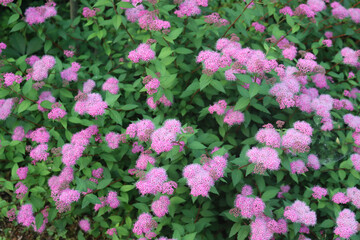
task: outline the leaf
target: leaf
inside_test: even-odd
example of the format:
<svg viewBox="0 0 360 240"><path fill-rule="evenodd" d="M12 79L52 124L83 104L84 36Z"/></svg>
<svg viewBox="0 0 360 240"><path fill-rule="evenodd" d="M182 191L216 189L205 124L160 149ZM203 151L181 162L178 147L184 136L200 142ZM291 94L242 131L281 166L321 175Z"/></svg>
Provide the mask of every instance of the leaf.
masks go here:
<svg viewBox="0 0 360 240"><path fill-rule="evenodd" d="M182 33L183 29L184 28L177 28L173 30L168 34L168 38L173 40L175 39Z"/></svg>
<svg viewBox="0 0 360 240"><path fill-rule="evenodd" d="M138 105L134 104L129 104L125 105L119 108L122 110L127 111L132 110L138 107Z"/></svg>
<svg viewBox="0 0 360 240"><path fill-rule="evenodd" d="M335 225L333 220L327 219L328 220L324 220L321 224L320 227L325 228L331 228Z"/></svg>
<svg viewBox="0 0 360 240"><path fill-rule="evenodd" d="M127 192L135 188L135 186L133 185L124 185L120 188L121 192Z"/></svg>
<svg viewBox="0 0 360 240"><path fill-rule="evenodd" d="M98 197L93 194L88 194L86 195L85 196L83 202L82 208L84 208L84 202L88 203L86 205L86 206L90 203L97 204L101 204L101 202Z"/></svg>
<svg viewBox="0 0 360 240"><path fill-rule="evenodd" d="M170 55L171 53L172 55L172 51L170 47L166 47L162 48L162 49L158 57L161 59L162 59Z"/></svg>
<svg viewBox="0 0 360 240"><path fill-rule="evenodd" d="M43 223L44 219L44 217L42 213L38 213L35 218L36 228L39 229Z"/></svg>
<svg viewBox="0 0 360 240"><path fill-rule="evenodd" d="M112 182L112 178L107 178L109 179L104 179L99 182L97 186L97 189L102 189L106 187Z"/></svg>
<svg viewBox="0 0 360 240"><path fill-rule="evenodd" d="M48 109L52 109L52 104L54 104L49 101L45 100L46 101L42 101L40 105L41 105L41 107Z"/></svg>
<svg viewBox="0 0 360 240"><path fill-rule="evenodd" d="M233 170L231 174L233 175L231 175L232 177L232 182L234 187L239 183L243 176L243 175L240 169L235 169L237 170Z"/></svg>
<svg viewBox="0 0 360 240"><path fill-rule="evenodd" d="M189 54L193 52L192 50L185 48L182 47L175 49L175 52L181 54Z"/></svg>
<svg viewBox="0 0 360 240"><path fill-rule="evenodd" d="M20 22L18 23L12 28L10 32L15 32L20 30L24 28L25 26L26 28L26 23L24 22Z"/></svg>
<svg viewBox="0 0 360 240"><path fill-rule="evenodd" d="M241 226L240 230L238 232L237 240L243 240L249 235L250 231L250 230L249 226Z"/></svg>
<svg viewBox="0 0 360 240"><path fill-rule="evenodd" d="M275 188L270 188L272 189L267 190L263 193L261 197L264 202L269 200L275 197L279 191L279 189Z"/></svg>
<svg viewBox="0 0 360 240"><path fill-rule="evenodd" d="M121 2L117 3L117 6L121 8L134 8L134 7L131 3L127 2L119 1Z"/></svg>
<svg viewBox="0 0 360 240"><path fill-rule="evenodd" d="M242 110L246 108L250 102L250 99L249 98L241 97L236 103L234 109L235 110Z"/></svg>
<svg viewBox="0 0 360 240"><path fill-rule="evenodd" d="M116 14L114 17L113 15L112 22L116 30L118 30L121 24L122 20L120 15Z"/></svg>
<svg viewBox="0 0 360 240"><path fill-rule="evenodd" d="M195 142L190 143L188 147L191 149L204 149L207 147L205 146L201 143L197 141L193 141Z"/></svg>
<svg viewBox="0 0 360 240"><path fill-rule="evenodd" d="M249 89L249 97L252 98L255 96L256 96L260 89L260 86L256 83L251 83Z"/></svg>
<svg viewBox="0 0 360 240"><path fill-rule="evenodd" d="M18 108L18 113L20 113L26 110L30 107L31 103L29 100L25 100L23 101L22 101Z"/></svg>
<svg viewBox="0 0 360 240"><path fill-rule="evenodd" d="M230 238L239 232L241 228L241 224L238 222L234 224L233 225L230 231L229 236Z"/></svg>
<svg viewBox="0 0 360 240"><path fill-rule="evenodd" d="M224 88L220 81L216 80L212 80L210 84L217 90L221 92L226 93Z"/></svg>
<svg viewBox="0 0 360 240"><path fill-rule="evenodd" d="M200 90L202 90L207 87L210 83L212 79L213 78L205 74L202 74L201 78L200 79Z"/></svg>
<svg viewBox="0 0 360 240"><path fill-rule="evenodd" d="M14 22L19 18L19 14L16 13L12 15L11 16L8 21L8 24L10 24Z"/></svg>
<svg viewBox="0 0 360 240"><path fill-rule="evenodd" d="M183 240L194 240L197 233L196 232L194 233L188 234L184 236Z"/></svg>

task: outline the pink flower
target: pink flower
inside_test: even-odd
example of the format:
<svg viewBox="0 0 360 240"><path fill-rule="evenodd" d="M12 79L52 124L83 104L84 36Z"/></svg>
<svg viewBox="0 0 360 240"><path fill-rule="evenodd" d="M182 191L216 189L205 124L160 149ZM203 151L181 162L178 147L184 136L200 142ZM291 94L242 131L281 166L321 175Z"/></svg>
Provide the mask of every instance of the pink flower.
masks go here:
<svg viewBox="0 0 360 240"><path fill-rule="evenodd" d="M279 148L281 145L281 139L280 135L275 129L271 128L263 128L259 130L255 136L255 138L258 142L263 143L264 143L268 146L275 148Z"/></svg>
<svg viewBox="0 0 360 240"><path fill-rule="evenodd" d="M142 43L134 50L130 51L128 57L133 63L137 63L141 60L147 62L155 58L155 53L150 47L150 45Z"/></svg>
<svg viewBox="0 0 360 240"><path fill-rule="evenodd" d="M203 169L201 165L197 164L191 164L186 166L183 170L183 176L187 179L187 183L191 189L191 190L190 194L195 197L200 195L204 197L207 197L211 187L214 186L214 180L211 176L209 172Z"/></svg>
<svg viewBox="0 0 360 240"><path fill-rule="evenodd" d="M288 219L293 222L303 223L304 225L309 226L313 226L315 225L317 220L315 212L310 210L310 209L304 202L297 200L290 206L286 206L284 213L284 217Z"/></svg>
<svg viewBox="0 0 360 240"><path fill-rule="evenodd" d="M353 164L355 169L358 171L360 171L360 155L355 153L356 154L352 154L351 156L351 160Z"/></svg>
<svg viewBox="0 0 360 240"><path fill-rule="evenodd" d="M263 25L257 22L253 22L251 26L253 26L254 27L256 31L261 32L261 33L265 31L266 27Z"/></svg>
<svg viewBox="0 0 360 240"><path fill-rule="evenodd" d="M208 109L211 115L212 114L215 112L219 115L223 115L225 112L227 105L226 101L224 100L219 100L218 102L213 105L210 105Z"/></svg>
<svg viewBox="0 0 360 240"><path fill-rule="evenodd" d="M227 165L227 159L223 156L216 156L204 163L203 168L204 169L210 173L210 175L214 180L215 181L224 176L224 172Z"/></svg>
<svg viewBox="0 0 360 240"><path fill-rule="evenodd" d="M32 205L30 204L25 204L23 205L22 205L19 212L17 216L17 222L22 225L28 227L35 221L35 217L33 216L33 212Z"/></svg>
<svg viewBox="0 0 360 240"><path fill-rule="evenodd" d="M23 78L21 76L13 74L14 73L5 73L3 77L4 77L4 82L5 86L10 86L15 82L20 84L22 82Z"/></svg>
<svg viewBox="0 0 360 240"><path fill-rule="evenodd" d="M25 136L24 128L21 126L17 126L14 130L12 137L12 140L17 141L22 141Z"/></svg>
<svg viewBox="0 0 360 240"><path fill-rule="evenodd" d="M320 163L317 156L313 154L309 154L308 157L308 159L307 166L314 169L315 170L319 170L320 168Z"/></svg>
<svg viewBox="0 0 360 240"><path fill-rule="evenodd" d="M108 78L104 84L102 86L102 90L105 91L107 90L108 91L112 94L118 94L119 90L118 84L118 80L114 78Z"/></svg>
<svg viewBox="0 0 360 240"><path fill-rule="evenodd" d="M280 166L281 161L276 150L269 147L260 148L254 147L249 150L248 151L246 155L249 157L249 162L254 163L260 167L265 169L274 170L278 170Z"/></svg>
<svg viewBox="0 0 360 240"><path fill-rule="evenodd" d="M60 74L62 79L66 80L70 82L71 81L77 81L78 79L78 75L77 73L81 67L80 63L74 62L72 64L71 62L71 67L62 71Z"/></svg>
<svg viewBox="0 0 360 240"><path fill-rule="evenodd" d="M26 179L28 171L28 167L21 167L17 169L17 174L20 180L22 180Z"/></svg>
<svg viewBox="0 0 360 240"><path fill-rule="evenodd" d="M342 6L339 2L332 2L331 5L332 9L333 7L332 12L331 10L333 16L338 19L343 19L349 16L349 13L347 9Z"/></svg>
<svg viewBox="0 0 360 240"><path fill-rule="evenodd" d="M66 144L62 146L62 162L67 166L71 166L75 165L77 160L82 156L83 152L85 149L85 147L80 145Z"/></svg>
<svg viewBox="0 0 360 240"><path fill-rule="evenodd" d="M320 199L328 194L327 191L327 190L328 189L324 188L318 186L316 186L312 188L313 193L312 196L316 199Z"/></svg>
<svg viewBox="0 0 360 240"><path fill-rule="evenodd" d="M57 108L53 108L48 114L48 118L54 120L58 120L63 118L67 113L66 111L60 108L56 107Z"/></svg>
<svg viewBox="0 0 360 240"><path fill-rule="evenodd" d="M345 209L340 212L338 217L336 220L337 226L334 231L335 234L347 239L358 232L358 224L360 224L356 221L355 214L355 213L348 209Z"/></svg>
<svg viewBox="0 0 360 240"><path fill-rule="evenodd" d="M301 174L307 172L308 170L305 165L305 163L301 160L297 160L295 161L290 163L291 171L292 174Z"/></svg>
<svg viewBox="0 0 360 240"><path fill-rule="evenodd" d="M251 195L253 194L253 190L251 186L249 185L244 185L241 192L241 195L246 196Z"/></svg>
<svg viewBox="0 0 360 240"><path fill-rule="evenodd" d="M322 41L322 44L328 47L332 47L332 40L330 39L326 39Z"/></svg>
<svg viewBox="0 0 360 240"><path fill-rule="evenodd" d="M76 190L69 189L65 189L67 190L62 191L60 195L59 200L67 205L69 205L73 202L77 202L79 200L80 196L80 192Z"/></svg>
<svg viewBox="0 0 360 240"><path fill-rule="evenodd" d="M119 143L121 140L121 136L122 138L121 134L115 133L116 132L112 132L108 133L105 137L105 139L109 147L109 148L114 149L115 149L119 147Z"/></svg>
<svg viewBox="0 0 360 240"><path fill-rule="evenodd" d="M151 95L157 92L157 88L158 89L160 85L160 81L156 78L151 78L151 80L146 83L145 88L146 89L148 94Z"/></svg>
<svg viewBox="0 0 360 240"><path fill-rule="evenodd" d="M144 213L140 214L136 222L135 223L132 231L136 234L139 235L145 234L150 232L152 229L157 227L157 224L155 220L153 220L151 214L147 213Z"/></svg>
<svg viewBox="0 0 360 240"><path fill-rule="evenodd" d="M226 123L231 126L234 125L239 125L245 121L244 116L244 114L239 111L234 111L233 109L229 109L226 113L224 119L224 123Z"/></svg>
<svg viewBox="0 0 360 240"><path fill-rule="evenodd" d="M105 114L105 110L108 106L106 102L102 100L102 98L100 94L96 93L90 93L86 95L85 99L79 99L76 103L74 107L74 110L81 115L83 115L87 113L93 117Z"/></svg>
<svg viewBox="0 0 360 240"><path fill-rule="evenodd" d="M358 188L354 187L350 188L348 188L346 193L347 195L347 197L349 197L352 203L355 207L359 209L360 207L360 190Z"/></svg>
<svg viewBox="0 0 360 240"><path fill-rule="evenodd" d="M7 5L8 4L13 2L13 0L0 0L0 4L6 7Z"/></svg>
<svg viewBox="0 0 360 240"><path fill-rule="evenodd" d="M359 65L358 61L359 55L358 51L356 51L348 47L346 47L341 50L341 55L342 55L344 59L343 60L344 64L346 64L357 67Z"/></svg>
<svg viewBox="0 0 360 240"><path fill-rule="evenodd" d="M96 169L92 171L92 175L96 178L101 179L102 178L103 168L100 168Z"/></svg>
<svg viewBox="0 0 360 240"><path fill-rule="evenodd" d="M294 14L292 10L289 6L285 6L285 7L279 10L279 13L286 15L286 14L290 16L293 16Z"/></svg>
<svg viewBox="0 0 360 240"><path fill-rule="evenodd" d="M357 24L360 23L360 9L358 8L350 8L349 7L348 12L353 22Z"/></svg>
<svg viewBox="0 0 360 240"><path fill-rule="evenodd" d="M42 112L48 111L48 109L42 107L41 104L44 101L48 101L52 103L55 103L56 101L55 97L53 97L50 91L45 91L41 93L39 97L39 100L37 101L38 105L38 109Z"/></svg>
<svg viewBox="0 0 360 240"><path fill-rule="evenodd" d="M45 22L45 20L56 15L57 13L56 9L55 8L56 5L55 2L48 2L44 5L39 7L29 7L25 12L25 21L30 25L37 24Z"/></svg>
<svg viewBox="0 0 360 240"><path fill-rule="evenodd" d="M164 216L164 215L168 213L168 208L170 204L170 201L168 197L166 196L161 196L160 198L152 203L151 208L155 215L160 218Z"/></svg>
<svg viewBox="0 0 360 240"><path fill-rule="evenodd" d="M106 233L111 236L114 236L112 235L117 234L117 232L116 228L111 228L107 230Z"/></svg>
<svg viewBox="0 0 360 240"><path fill-rule="evenodd" d="M206 23L213 24L218 27L224 26L230 24L228 23L230 22L225 19L221 19L219 14L216 12L213 13L209 15L204 16L204 20Z"/></svg>
<svg viewBox="0 0 360 240"><path fill-rule="evenodd" d="M49 133L46 129L45 127L40 127L42 128L38 128L30 134L29 139L30 137L32 141L39 143L46 143L48 142L50 138L50 134Z"/></svg>
<svg viewBox="0 0 360 240"><path fill-rule="evenodd" d="M0 55L2 52L2 50L6 49L7 45L5 43L1 42L0 43ZM1 0L0 0L0 4L1 2ZM7 0L2 0L5 1ZM12 1L14 0L9 0Z"/></svg>
<svg viewBox="0 0 360 240"><path fill-rule="evenodd" d="M74 56L74 51L68 50L64 50L64 54L65 56L70 58Z"/></svg>
<svg viewBox="0 0 360 240"><path fill-rule="evenodd" d="M79 221L79 227L85 232L91 231L90 230L90 222L86 219L81 219L83 220Z"/></svg>
<svg viewBox="0 0 360 240"><path fill-rule="evenodd" d="M113 191L110 191L108 194L107 199L106 197L106 202L110 207L114 209L116 208L120 205L120 201L118 200L117 193Z"/></svg>
<svg viewBox="0 0 360 240"><path fill-rule="evenodd" d="M312 128L309 123L308 123L304 121L296 121L293 126L294 126L294 130L295 129L306 135L311 136L312 136L313 129Z"/></svg>
<svg viewBox="0 0 360 240"><path fill-rule="evenodd" d="M82 15L86 18L88 19L92 17L96 16L96 12L100 11L100 9L96 8L93 10L87 7L84 7L83 10Z"/></svg>
<svg viewBox="0 0 360 240"><path fill-rule="evenodd" d="M84 81L83 88L83 93L91 93L93 89L96 85L96 84L92 79L88 79L85 83Z"/></svg>
<svg viewBox="0 0 360 240"><path fill-rule="evenodd" d="M5 120L9 116L11 112L11 108L13 107L14 103L14 102L12 98L8 98L10 99L0 99L0 120Z"/></svg>
<svg viewBox="0 0 360 240"><path fill-rule="evenodd" d="M311 137L295 129L288 129L286 133L282 137L282 146L288 149L292 149L295 152L308 152L310 148L309 146L311 143Z"/></svg>
<svg viewBox="0 0 360 240"><path fill-rule="evenodd" d="M18 182L15 186L16 189L15 192L17 194L16 198L19 199L23 199L27 192L28 192L28 188L21 182Z"/></svg>
<svg viewBox="0 0 360 240"><path fill-rule="evenodd" d="M341 204L345 204L351 201L352 200L343 193L341 192L337 192L339 193L334 194L332 198L332 200L334 203Z"/></svg>
<svg viewBox="0 0 360 240"><path fill-rule="evenodd" d="M187 17L198 15L202 12L201 11L198 4L196 0L186 0L180 4L178 10L175 10L174 14L178 15L176 16L178 17L189 16Z"/></svg>
<svg viewBox="0 0 360 240"><path fill-rule="evenodd" d="M33 159L32 163L34 164L39 161L46 161L48 156L49 156L49 153L46 152L48 148L48 145L46 144L41 144L39 145L33 149L32 149L30 153L30 157Z"/></svg>
<svg viewBox="0 0 360 240"><path fill-rule="evenodd" d="M166 170L162 168L152 168L145 176L145 177L141 179L136 183L136 187L142 195L148 194L152 194L154 195L159 192L163 192L165 189L164 190L164 185L168 178L167 173L166 175Z"/></svg>
<svg viewBox="0 0 360 240"><path fill-rule="evenodd" d="M147 154L141 153L139 157L136 162L136 166L135 167L140 170L145 170L149 162L151 165L155 165L155 160L156 162L155 158Z"/></svg>

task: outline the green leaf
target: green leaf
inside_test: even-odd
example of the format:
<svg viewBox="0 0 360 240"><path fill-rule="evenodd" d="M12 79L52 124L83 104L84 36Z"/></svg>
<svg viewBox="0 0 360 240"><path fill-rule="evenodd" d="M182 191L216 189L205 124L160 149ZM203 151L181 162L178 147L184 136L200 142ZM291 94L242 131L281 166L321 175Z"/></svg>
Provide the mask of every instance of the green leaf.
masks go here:
<svg viewBox="0 0 360 240"><path fill-rule="evenodd" d="M42 101L40 105L41 105L41 107L48 109L52 109L52 107L51 107L53 103L49 101L45 100L46 101Z"/></svg>
<svg viewBox="0 0 360 240"><path fill-rule="evenodd" d="M183 29L184 28L177 28L173 30L168 34L168 38L172 40L174 40L182 33Z"/></svg>
<svg viewBox="0 0 360 240"><path fill-rule="evenodd" d="M190 143L188 147L191 149L204 149L207 147L205 146L201 143L197 141L193 141L195 142Z"/></svg>
<svg viewBox="0 0 360 240"><path fill-rule="evenodd" d="M89 203L96 204L101 204L101 202L98 197L93 194L88 194L86 195L85 196L83 201L83 205L82 208L84 208L84 202L88 203L86 204L87 206Z"/></svg>
<svg viewBox="0 0 360 240"><path fill-rule="evenodd" d="M249 98L241 97L236 103L234 109L235 110L242 110L246 108L250 102L250 99Z"/></svg>
<svg viewBox="0 0 360 240"><path fill-rule="evenodd" d="M133 185L124 185L120 188L121 192L127 192L135 188L135 186Z"/></svg>
<svg viewBox="0 0 360 240"><path fill-rule="evenodd" d="M19 18L19 14L16 13L12 15L11 16L8 21L8 24L10 24L14 22Z"/></svg>
<svg viewBox="0 0 360 240"><path fill-rule="evenodd" d="M271 188L272 189L267 190L263 193L261 197L264 202L269 200L275 197L279 191L280 190L274 187ZM267 187L269 188L271 187Z"/></svg>
<svg viewBox="0 0 360 240"><path fill-rule="evenodd" d="M234 187L239 183L243 176L243 175L240 169L235 169L237 170L233 170L231 174L233 175L231 175L232 177L232 182Z"/></svg>
<svg viewBox="0 0 360 240"><path fill-rule="evenodd" d="M114 17L113 15L112 22L116 30L118 30L121 24L122 20L120 15L116 14Z"/></svg>
<svg viewBox="0 0 360 240"><path fill-rule="evenodd" d="M202 74L201 78L200 79L200 90L202 90L207 87L210 83L212 79L213 78L205 74Z"/></svg>
<svg viewBox="0 0 360 240"><path fill-rule="evenodd" d="M107 178L109 179L104 179L99 182L97 186L97 189L102 189L106 187L112 182L112 178Z"/></svg>
<svg viewBox="0 0 360 240"><path fill-rule="evenodd" d="M175 49L175 52L181 54L189 54L193 52L192 50L185 48L182 47Z"/></svg>
<svg viewBox="0 0 360 240"><path fill-rule="evenodd" d="M134 7L131 3L127 2L125 2L121 1L117 3L117 6L121 8L134 8Z"/></svg>
<svg viewBox="0 0 360 240"><path fill-rule="evenodd" d="M333 220L327 219L328 220L324 220L321 224L320 227L323 228L331 228L335 225Z"/></svg>
<svg viewBox="0 0 360 240"><path fill-rule="evenodd" d="M250 231L250 230L249 226L241 226L240 230L238 232L237 240L243 240L249 235Z"/></svg>
<svg viewBox="0 0 360 240"><path fill-rule="evenodd" d="M241 228L241 223L238 222L234 224L233 225L230 231L229 236L230 238L239 232Z"/></svg>
<svg viewBox="0 0 360 240"><path fill-rule="evenodd" d="M221 92L226 93L224 88L220 81L213 79L210 84L217 90Z"/></svg>
<svg viewBox="0 0 360 240"><path fill-rule="evenodd" d="M10 32L15 32L20 30L24 28L25 26L26 28L26 23L24 22L20 22L18 23L12 28Z"/></svg>
<svg viewBox="0 0 360 240"><path fill-rule="evenodd" d="M252 98L255 96L256 96L260 89L260 86L256 83L251 83L249 89L249 97Z"/></svg>
<svg viewBox="0 0 360 240"><path fill-rule="evenodd" d="M162 48L162 49L158 57L161 59L162 59L172 54L172 51L170 47L166 47Z"/></svg>
<svg viewBox="0 0 360 240"><path fill-rule="evenodd" d="M42 213L38 213L35 218L36 228L39 229L43 223L44 217Z"/></svg>
<svg viewBox="0 0 360 240"><path fill-rule="evenodd" d="M18 108L18 113L20 113L26 110L30 107L31 103L31 101L27 100L23 100L25 101L22 101Z"/></svg>
<svg viewBox="0 0 360 240"><path fill-rule="evenodd" d="M132 110L138 107L138 105L134 104L129 104L125 105L119 108L122 110L127 111Z"/></svg>
<svg viewBox="0 0 360 240"><path fill-rule="evenodd" d="M196 232L194 233L188 234L184 236L183 240L194 240L196 236L197 233Z"/></svg>
<svg viewBox="0 0 360 240"><path fill-rule="evenodd" d="M60 89L60 94L62 97L69 98L74 98L71 92L63 88Z"/></svg>

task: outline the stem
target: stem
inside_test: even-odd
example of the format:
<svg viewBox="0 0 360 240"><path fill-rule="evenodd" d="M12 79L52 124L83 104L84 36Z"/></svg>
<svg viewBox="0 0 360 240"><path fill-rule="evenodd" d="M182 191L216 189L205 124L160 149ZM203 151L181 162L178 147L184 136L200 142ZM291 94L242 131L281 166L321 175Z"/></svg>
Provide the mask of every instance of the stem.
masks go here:
<svg viewBox="0 0 360 240"><path fill-rule="evenodd" d="M235 20L228 28L222 36L221 38L223 38L231 28L238 20L242 15L246 9L251 5L249 4L252 4L254 0L251 0L245 7L241 13L240 14Z"/></svg>
<svg viewBox="0 0 360 240"><path fill-rule="evenodd" d="M199 219L201 207L201 205L199 205L198 210L194 223L196 223Z"/></svg>
<svg viewBox="0 0 360 240"><path fill-rule="evenodd" d="M244 168L250 165L252 163L248 163L248 164L242 166L237 169L240 169Z"/></svg>

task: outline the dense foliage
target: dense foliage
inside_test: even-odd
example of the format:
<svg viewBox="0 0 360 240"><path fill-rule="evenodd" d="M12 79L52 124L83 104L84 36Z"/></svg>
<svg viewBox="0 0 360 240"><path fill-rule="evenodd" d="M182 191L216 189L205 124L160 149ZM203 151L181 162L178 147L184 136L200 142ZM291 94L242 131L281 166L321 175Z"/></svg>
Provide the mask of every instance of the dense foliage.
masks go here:
<svg viewBox="0 0 360 240"><path fill-rule="evenodd" d="M360 119L358 106L360 57L360 3L355 0L334 1L330 0L289 1L281 0L173 0L75 0L55 2L0 0L0 25L3 33L0 39L0 202L3 237L8 238L14 234L13 226L20 226L29 238L50 239L208 239L360 239L359 226L360 191L357 187L360 177Z"/></svg>

